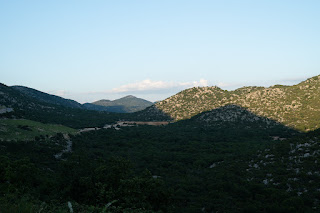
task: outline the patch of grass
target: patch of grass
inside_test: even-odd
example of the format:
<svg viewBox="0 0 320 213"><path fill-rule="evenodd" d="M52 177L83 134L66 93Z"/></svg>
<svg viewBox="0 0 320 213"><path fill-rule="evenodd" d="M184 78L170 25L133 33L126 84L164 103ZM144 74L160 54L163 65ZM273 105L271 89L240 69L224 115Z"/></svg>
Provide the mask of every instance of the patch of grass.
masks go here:
<svg viewBox="0 0 320 213"><path fill-rule="evenodd" d="M63 133L74 134L78 131L76 130L62 125L52 124L45 124L38 122L29 120L21 119L0 119L0 139L5 140L32 140L37 136L44 135L44 136L48 135L49 136L54 135L57 133Z"/></svg>

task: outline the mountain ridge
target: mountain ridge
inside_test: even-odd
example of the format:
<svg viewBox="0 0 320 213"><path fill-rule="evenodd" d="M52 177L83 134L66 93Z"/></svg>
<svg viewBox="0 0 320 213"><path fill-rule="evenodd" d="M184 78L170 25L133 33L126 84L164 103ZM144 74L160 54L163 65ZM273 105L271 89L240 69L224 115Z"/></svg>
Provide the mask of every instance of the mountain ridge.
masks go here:
<svg viewBox="0 0 320 213"><path fill-rule="evenodd" d="M228 105L236 105L245 109L258 116L265 117L300 131L306 131L314 130L320 127L320 76L318 75L292 86L279 85L275 85L268 87L260 87L256 86L246 87L242 87L232 91L224 90L216 86L208 87L195 87L184 90L162 101L154 103L147 101L149 105L146 109L138 112L133 111L138 110L135 101L145 101L134 96L128 96L112 101L104 99L93 103L80 104L75 101L48 94L26 87L8 87L2 84L2 104L5 108L15 105L14 110L23 104L26 109L33 108L35 104L40 108L53 112L57 106L66 106L71 105L75 108L101 111L126 112L134 112L129 116L121 116L121 119L148 121L176 121L189 119L201 113L213 110ZM10 90L11 97L5 94L5 90ZM34 104L31 99L38 99L39 103ZM17 101L14 97L18 97L22 101ZM129 101L126 106L121 105ZM45 102L53 105L47 106ZM11 103L7 106L5 103Z"/></svg>
<svg viewBox="0 0 320 213"><path fill-rule="evenodd" d="M216 86L208 87L195 87L184 90L162 101L156 103L154 109L161 111L176 121L189 119L198 114L231 104L234 104L245 108L258 116L266 117L301 131L308 131L316 129L320 127L320 100L320 76L318 75L292 86L276 85L269 87L244 87L231 91L224 90Z"/></svg>
<svg viewBox="0 0 320 213"><path fill-rule="evenodd" d="M105 99L100 100L92 103L87 103L81 104L76 101L70 99L66 99L59 96L47 93L31 88L23 86L12 86L10 87L20 92L29 97L34 98L42 102L58 105L66 107L89 110L102 111L121 113L126 113L140 111L153 104L153 103L143 99L130 95L117 99L113 101Z"/></svg>

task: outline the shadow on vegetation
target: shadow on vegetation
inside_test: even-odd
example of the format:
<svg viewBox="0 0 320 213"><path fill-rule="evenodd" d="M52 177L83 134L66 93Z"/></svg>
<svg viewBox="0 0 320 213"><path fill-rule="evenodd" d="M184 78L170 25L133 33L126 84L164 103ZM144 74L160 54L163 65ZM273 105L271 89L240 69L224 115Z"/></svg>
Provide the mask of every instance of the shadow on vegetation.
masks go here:
<svg viewBox="0 0 320 213"><path fill-rule="evenodd" d="M178 121L173 123L169 125L169 129L174 127L187 130L193 132L197 130L204 132L208 132L205 134L212 134L222 138L230 138L230 136L239 137L256 137L260 138L273 137L274 140L281 140L297 135L302 134L297 130L282 124L274 120L261 116L255 114L243 107L236 105L225 105L225 106L201 113L189 119ZM166 115L168 119L170 115ZM164 114L166 113L160 112Z"/></svg>

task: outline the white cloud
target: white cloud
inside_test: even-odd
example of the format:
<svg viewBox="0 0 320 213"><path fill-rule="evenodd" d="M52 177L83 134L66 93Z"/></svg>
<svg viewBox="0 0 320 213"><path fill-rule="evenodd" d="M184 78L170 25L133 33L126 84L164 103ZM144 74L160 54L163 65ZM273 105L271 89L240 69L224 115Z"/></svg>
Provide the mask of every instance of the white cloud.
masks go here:
<svg viewBox="0 0 320 213"><path fill-rule="evenodd" d="M47 93L52 94L58 96L65 96L69 93L67 91L63 90L53 90L55 91L50 91Z"/></svg>
<svg viewBox="0 0 320 213"><path fill-rule="evenodd" d="M280 82L293 83L299 83L306 80L307 79L309 78L307 77L294 77L290 78L285 78L280 80Z"/></svg>
<svg viewBox="0 0 320 213"><path fill-rule="evenodd" d="M165 90L175 88L179 88L183 89L193 87L204 86L208 86L208 81L203 79L200 79L200 81L188 82L171 82L159 81L155 81L148 79L142 81L134 83L123 85L119 87L115 88L108 92L113 93L122 93L129 92L146 91Z"/></svg>
<svg viewBox="0 0 320 213"><path fill-rule="evenodd" d="M215 85L223 89L237 89L246 86L262 86L267 87L272 86L278 84L289 85L293 85L301 82L307 79L306 77L294 77L290 78L286 78L277 80L261 80L253 81L235 82L219 82Z"/></svg>
<svg viewBox="0 0 320 213"><path fill-rule="evenodd" d="M236 87L240 87L245 84L237 83L230 83L224 82L220 82L215 85L221 88L229 88L233 87L231 88Z"/></svg>
<svg viewBox="0 0 320 213"><path fill-rule="evenodd" d="M194 81L196 82L193 82L193 86L196 87L201 87L208 86L208 81L204 79L200 79L200 81L198 82Z"/></svg>

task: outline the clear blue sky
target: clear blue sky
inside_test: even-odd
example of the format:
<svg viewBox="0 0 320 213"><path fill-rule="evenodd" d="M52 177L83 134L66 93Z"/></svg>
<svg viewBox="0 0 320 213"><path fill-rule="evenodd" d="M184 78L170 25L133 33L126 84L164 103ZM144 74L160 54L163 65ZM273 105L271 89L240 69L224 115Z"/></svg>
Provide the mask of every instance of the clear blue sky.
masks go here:
<svg viewBox="0 0 320 213"><path fill-rule="evenodd" d="M131 94L154 101L166 98L185 88L198 85L217 85L225 89L233 89L243 86L253 85L292 84L297 83L307 78L320 74L320 1L316 0L258 0L227 0L223 1L207 0L158 0L112 0L93 1L68 0L40 1L24 0L0 0L0 82L9 85L21 85L56 94L82 102L104 98L112 99Z"/></svg>

